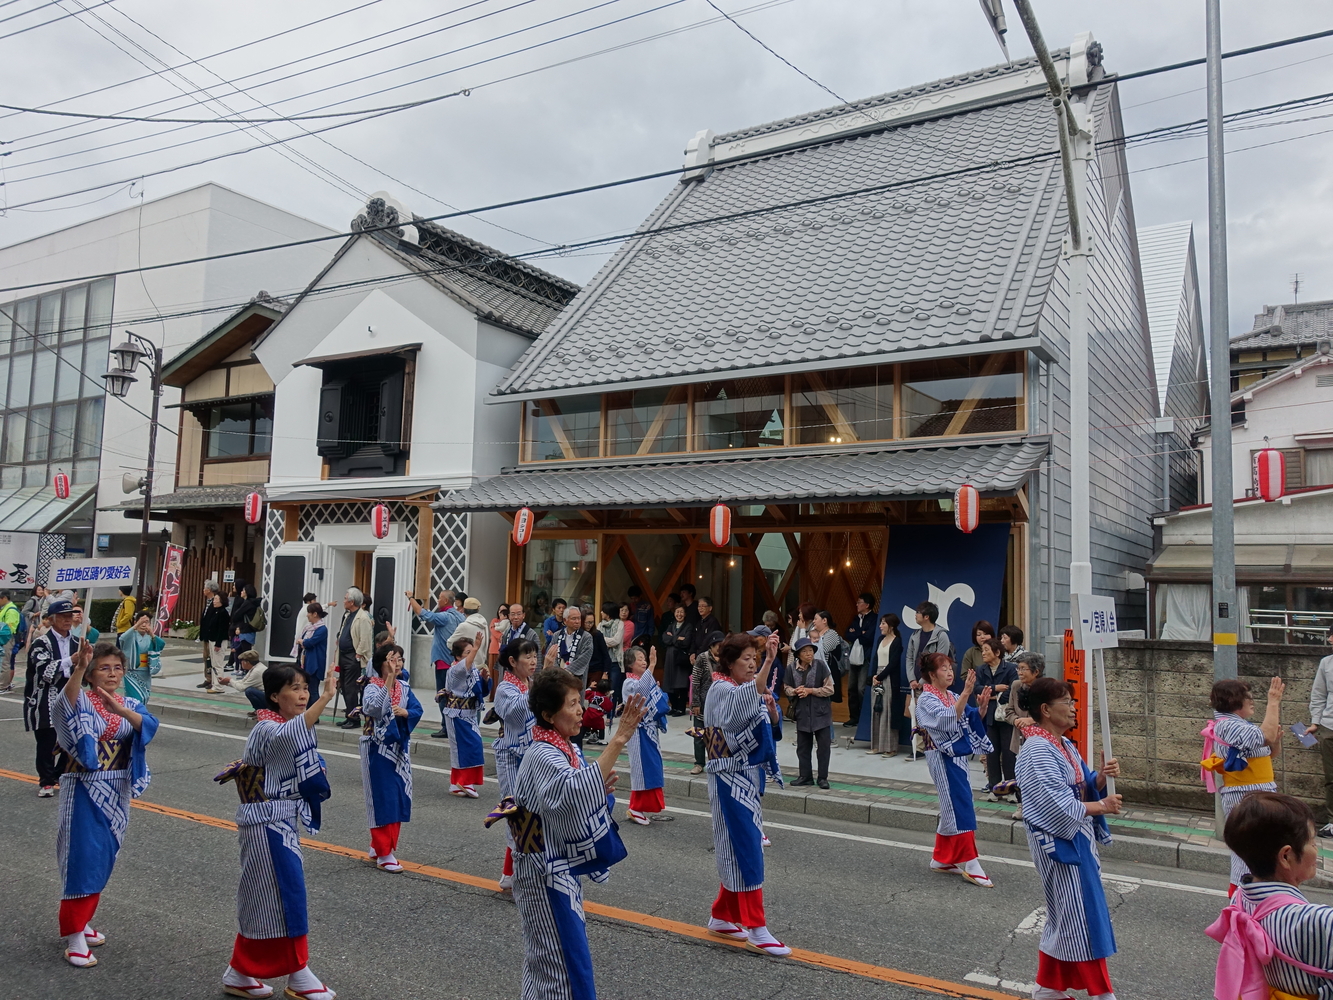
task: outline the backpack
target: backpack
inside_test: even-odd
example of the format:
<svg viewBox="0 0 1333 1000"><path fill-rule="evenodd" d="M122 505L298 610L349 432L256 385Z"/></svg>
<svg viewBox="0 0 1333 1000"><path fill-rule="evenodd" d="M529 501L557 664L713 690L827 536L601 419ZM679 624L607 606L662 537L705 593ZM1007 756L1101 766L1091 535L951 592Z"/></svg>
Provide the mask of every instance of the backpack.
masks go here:
<svg viewBox="0 0 1333 1000"><path fill-rule="evenodd" d="M249 624L255 633L261 632L265 630L267 626L267 621L265 612L262 603L256 609L254 613L249 620Z"/></svg>

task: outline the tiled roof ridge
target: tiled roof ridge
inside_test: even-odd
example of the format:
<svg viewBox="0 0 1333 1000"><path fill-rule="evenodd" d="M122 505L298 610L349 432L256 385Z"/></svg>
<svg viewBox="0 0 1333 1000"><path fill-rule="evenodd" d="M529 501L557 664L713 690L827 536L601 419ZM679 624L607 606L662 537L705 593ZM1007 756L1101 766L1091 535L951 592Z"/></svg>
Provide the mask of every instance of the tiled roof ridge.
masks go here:
<svg viewBox="0 0 1333 1000"><path fill-rule="evenodd" d="M850 102L839 104L783 119L741 129L714 138L715 145L744 139L839 116L849 112L884 106L988 79L1017 74L1038 67L1039 63L1035 55L1006 64L1000 64ZM1053 59L1068 58L1069 48L1052 51Z"/></svg>

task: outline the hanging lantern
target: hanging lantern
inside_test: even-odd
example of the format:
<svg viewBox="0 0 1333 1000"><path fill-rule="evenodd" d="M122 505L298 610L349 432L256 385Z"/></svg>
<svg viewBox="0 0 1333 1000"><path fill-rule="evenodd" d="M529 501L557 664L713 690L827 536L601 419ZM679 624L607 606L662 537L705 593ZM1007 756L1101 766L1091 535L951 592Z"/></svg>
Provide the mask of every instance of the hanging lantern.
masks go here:
<svg viewBox="0 0 1333 1000"><path fill-rule="evenodd" d="M531 540L535 526L535 515L529 507L523 507L515 514L511 536L514 544L521 547L525 545Z"/></svg>
<svg viewBox="0 0 1333 1000"><path fill-rule="evenodd" d="M68 475L63 472L57 472L53 478L53 485L55 493L58 499L64 500L69 498L70 494L70 481Z"/></svg>
<svg viewBox="0 0 1333 1000"><path fill-rule="evenodd" d="M389 508L381 503L375 505L372 509L371 525L374 536L378 539L385 539L389 533L390 521Z"/></svg>
<svg viewBox="0 0 1333 1000"><path fill-rule="evenodd" d="M723 547L729 543L731 536L731 512L729 507L724 504L718 503L710 510L709 521L709 534L710 540L714 546Z"/></svg>
<svg viewBox="0 0 1333 1000"><path fill-rule="evenodd" d="M587 539L580 538L575 540L574 545L576 553L580 558L586 557L590 553L589 544Z"/></svg>
<svg viewBox="0 0 1333 1000"><path fill-rule="evenodd" d="M972 533L979 524L979 495L977 489L972 485L964 484L955 491L954 498L954 514L955 526L965 533Z"/></svg>
<svg viewBox="0 0 1333 1000"><path fill-rule="evenodd" d="M257 492L251 492L246 496L244 507L244 517L246 522L250 524L258 524L262 516L263 504L263 497Z"/></svg>
<svg viewBox="0 0 1333 1000"><path fill-rule="evenodd" d="M1253 466L1254 491L1266 501L1273 502L1285 494L1285 459L1281 451L1271 448L1265 448L1256 453Z"/></svg>

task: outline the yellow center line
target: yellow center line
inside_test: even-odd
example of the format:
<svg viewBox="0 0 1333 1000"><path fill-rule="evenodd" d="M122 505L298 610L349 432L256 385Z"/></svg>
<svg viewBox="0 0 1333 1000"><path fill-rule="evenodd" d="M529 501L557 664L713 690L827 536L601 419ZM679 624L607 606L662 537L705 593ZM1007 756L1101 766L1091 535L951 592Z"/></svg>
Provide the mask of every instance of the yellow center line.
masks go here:
<svg viewBox="0 0 1333 1000"><path fill-rule="evenodd" d="M793 947L790 959L811 966L913 988L963 1000L1012 1000L1016 995L914 974L904 971ZM711 934L703 927L585 900L584 909L586 913L718 945L744 949L745 944ZM497 891L496 880L399 859L405 870L437 879L484 890ZM147 812L231 831L238 829L233 821L142 800L133 800L130 806ZM301 844L310 849L359 861L369 863L366 851L302 837ZM0 777L36 785L36 777L0 768Z"/></svg>

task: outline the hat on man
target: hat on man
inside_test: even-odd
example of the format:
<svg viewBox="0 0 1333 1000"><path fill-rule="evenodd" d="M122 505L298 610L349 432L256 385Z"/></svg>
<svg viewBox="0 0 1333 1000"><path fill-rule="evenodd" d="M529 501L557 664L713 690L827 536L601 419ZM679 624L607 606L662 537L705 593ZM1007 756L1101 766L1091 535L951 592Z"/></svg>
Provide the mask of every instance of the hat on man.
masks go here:
<svg viewBox="0 0 1333 1000"><path fill-rule="evenodd" d="M723 632L715 630L708 637L708 645L710 646L722 643L726 637Z"/></svg>
<svg viewBox="0 0 1333 1000"><path fill-rule="evenodd" d="M807 647L816 647L816 643L807 637L803 637L795 641L792 647L795 652L799 653L800 650Z"/></svg>
<svg viewBox="0 0 1333 1000"><path fill-rule="evenodd" d="M52 602L48 607L45 613L46 616L53 616L61 614L71 613L75 610L72 601L65 599L59 599Z"/></svg>
<svg viewBox="0 0 1333 1000"><path fill-rule="evenodd" d="M767 626L761 624L749 630L747 634L754 636L767 638L773 634L771 629Z"/></svg>
<svg viewBox="0 0 1333 1000"><path fill-rule="evenodd" d="M463 601L463 609L466 611L479 611L481 607L479 599L469 597Z"/></svg>

